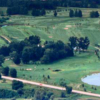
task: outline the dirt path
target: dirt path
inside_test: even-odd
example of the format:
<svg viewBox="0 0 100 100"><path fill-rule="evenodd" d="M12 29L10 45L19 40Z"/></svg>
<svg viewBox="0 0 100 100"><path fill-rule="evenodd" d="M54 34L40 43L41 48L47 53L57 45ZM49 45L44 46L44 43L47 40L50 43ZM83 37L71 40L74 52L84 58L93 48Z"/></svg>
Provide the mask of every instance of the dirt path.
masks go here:
<svg viewBox="0 0 100 100"><path fill-rule="evenodd" d="M5 39L8 43L12 43L10 42L12 41L5 36L1 35L1 38Z"/></svg>
<svg viewBox="0 0 100 100"><path fill-rule="evenodd" d="M44 84L37 82L25 80L21 79L15 78L10 77L2 76L3 79L12 80L10 81L15 80L20 81L26 84L29 84L39 86L50 88L60 90L65 90L63 91L67 90L63 87L56 86L45 84ZM81 94L91 96L100 97L100 94L90 93L82 91L74 90L71 91L74 93Z"/></svg>

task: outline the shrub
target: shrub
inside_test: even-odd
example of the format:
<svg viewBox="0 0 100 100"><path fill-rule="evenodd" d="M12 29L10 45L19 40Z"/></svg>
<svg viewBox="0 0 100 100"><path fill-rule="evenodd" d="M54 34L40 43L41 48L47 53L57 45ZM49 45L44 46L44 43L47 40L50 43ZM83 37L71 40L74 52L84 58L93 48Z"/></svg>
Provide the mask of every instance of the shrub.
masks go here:
<svg viewBox="0 0 100 100"><path fill-rule="evenodd" d="M15 77L17 77L17 73L16 69L12 68L11 70L10 68L10 73L9 73L11 77L17 78Z"/></svg>
<svg viewBox="0 0 100 100"><path fill-rule="evenodd" d="M14 80L12 82L12 89L17 90L21 88L23 88L23 86L24 86L22 82Z"/></svg>
<svg viewBox="0 0 100 100"><path fill-rule="evenodd" d="M6 68L2 68L2 74L6 76L10 75L9 74L9 67L4 67Z"/></svg>
<svg viewBox="0 0 100 100"><path fill-rule="evenodd" d="M61 96L62 98L66 97L65 93L63 92L61 92Z"/></svg>
<svg viewBox="0 0 100 100"><path fill-rule="evenodd" d="M14 91L6 89L0 89L0 98L12 98L18 95L17 94L15 91Z"/></svg>
<svg viewBox="0 0 100 100"><path fill-rule="evenodd" d="M66 90L67 94L71 94L72 91L72 87L70 87L66 86Z"/></svg>

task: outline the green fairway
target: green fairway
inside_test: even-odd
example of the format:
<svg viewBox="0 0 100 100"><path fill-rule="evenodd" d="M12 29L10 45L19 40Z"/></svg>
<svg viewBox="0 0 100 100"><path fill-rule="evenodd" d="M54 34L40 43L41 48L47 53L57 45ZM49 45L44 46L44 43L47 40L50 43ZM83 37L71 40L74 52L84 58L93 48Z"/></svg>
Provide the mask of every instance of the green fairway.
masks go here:
<svg viewBox="0 0 100 100"><path fill-rule="evenodd" d="M6 45L7 45L5 41L1 38L0 39L0 47Z"/></svg>
<svg viewBox="0 0 100 100"><path fill-rule="evenodd" d="M74 57L67 59L61 60L51 64L47 65L38 65L34 64L26 65L21 64L20 66L15 65L13 62L9 60L4 63L4 67L5 66L9 65L9 67L14 68L16 68L18 72L18 77L21 78L29 80L31 80L44 83L43 79L43 75L45 75L47 77L49 74L50 78L49 80L48 78L48 84L59 85L62 78L63 79L64 79L67 84L73 86L74 89L83 90L83 89L81 85L82 83L81 78L82 78L93 73L98 73L100 72L99 69L100 69L99 65L100 63L97 57L96 56L96 55L89 53L85 53L83 54L78 55L80 54L78 54ZM85 84L85 86L87 89L87 91L93 91L91 92L99 93L100 92L100 88L98 86L96 91L92 89L90 85ZM27 68L33 69L30 71L26 71ZM52 70L57 70L58 69L61 71L55 72ZM23 70L23 71L21 70L22 68ZM29 77L32 76L32 78Z"/></svg>
<svg viewBox="0 0 100 100"><path fill-rule="evenodd" d="M98 43L100 42L99 36L100 38L100 19L98 18L92 18L94 19L88 18L70 18L63 16L64 17L59 16L56 18L52 16L49 15L45 17L35 17L37 18L30 16L12 16L8 22L6 23L14 23L14 25L12 26L2 27L0 30L0 34L4 35L13 40L22 40L26 37L29 37L31 35L37 35L41 37L42 41L49 40L55 40L53 41L61 40L67 43L70 36L83 37L87 36L90 40L92 45L93 44ZM23 24L21 25L16 25L18 24Z"/></svg>

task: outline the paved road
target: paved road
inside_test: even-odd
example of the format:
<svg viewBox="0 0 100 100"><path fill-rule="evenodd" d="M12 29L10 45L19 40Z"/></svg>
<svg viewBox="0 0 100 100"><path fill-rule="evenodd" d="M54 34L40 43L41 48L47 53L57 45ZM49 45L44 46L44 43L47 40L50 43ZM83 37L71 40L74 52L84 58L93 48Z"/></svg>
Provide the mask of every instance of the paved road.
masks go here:
<svg viewBox="0 0 100 100"><path fill-rule="evenodd" d="M20 81L24 83L33 85L45 87L59 90L67 90L63 87L56 86L45 84L44 84L37 82L30 81L21 79L8 77L4 76L2 76L3 79L12 80L10 81L15 80ZM71 91L74 93L76 93L90 96L100 97L100 94L90 93L82 91L74 90Z"/></svg>

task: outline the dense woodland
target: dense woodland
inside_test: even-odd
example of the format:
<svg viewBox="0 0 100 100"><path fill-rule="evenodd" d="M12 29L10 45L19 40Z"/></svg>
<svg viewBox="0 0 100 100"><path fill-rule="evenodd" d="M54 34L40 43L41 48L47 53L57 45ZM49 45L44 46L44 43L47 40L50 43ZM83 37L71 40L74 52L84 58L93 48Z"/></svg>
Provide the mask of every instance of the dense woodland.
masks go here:
<svg viewBox="0 0 100 100"><path fill-rule="evenodd" d="M33 11L32 15L40 16L38 15L44 15L43 11L44 13L43 9L46 10L46 9L50 10L54 9L53 10L57 8L58 7L79 7L83 8L81 7L86 8L96 8L100 7L97 5L100 5L100 0L44 0L46 1L42 0L0 0L0 7L8 7L7 14L8 12L8 15L20 14L27 15L29 10L32 10L32 13ZM35 13L37 14L34 14Z"/></svg>
<svg viewBox="0 0 100 100"><path fill-rule="evenodd" d="M99 3L100 5L100 0L0 0L0 6L2 7L6 7L4 6L8 7L17 6L19 5L27 7L29 9L35 8L38 9L44 8L47 9L53 9L58 6L67 7L67 6L72 7L92 7L93 8L98 7Z"/></svg>

